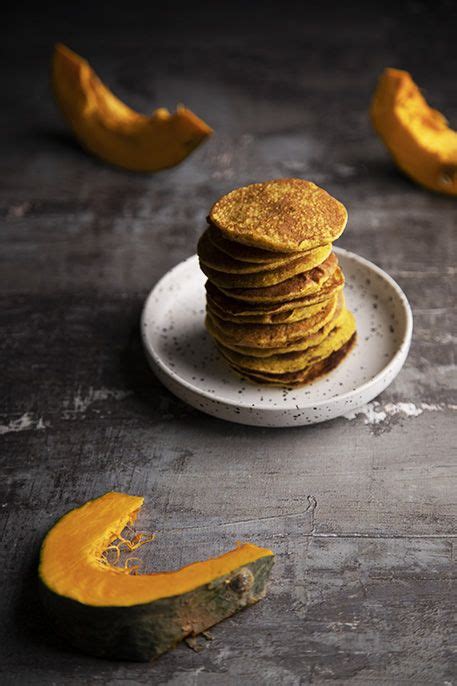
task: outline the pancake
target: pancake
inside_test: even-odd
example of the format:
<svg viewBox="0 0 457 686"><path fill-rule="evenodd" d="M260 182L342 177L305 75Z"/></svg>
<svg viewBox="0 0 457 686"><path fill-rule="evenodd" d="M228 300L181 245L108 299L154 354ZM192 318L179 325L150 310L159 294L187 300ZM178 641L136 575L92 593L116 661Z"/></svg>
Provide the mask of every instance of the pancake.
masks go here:
<svg viewBox="0 0 457 686"><path fill-rule="evenodd" d="M218 341L216 336L214 336L216 342L232 351L252 357L265 358L277 355L282 355L299 351L303 351L318 345L325 339L335 326L340 317L335 314L333 318L319 329L311 334L294 340L282 346L261 348L237 346L229 341L224 342Z"/></svg>
<svg viewBox="0 0 457 686"><path fill-rule="evenodd" d="M352 348L356 340L356 333L354 333L350 339L338 349L322 360L311 365L300 371L286 374L270 374L254 373L250 371L246 371L231 364L232 368L244 378L256 383L267 384L279 386L296 386L311 383L334 369L341 363Z"/></svg>
<svg viewBox="0 0 457 686"><path fill-rule="evenodd" d="M214 225L210 224L207 230L207 235L212 244L227 255L238 261L245 262L272 265L279 264L283 259L289 259L294 256L298 256L300 253L287 253L273 252L239 243L225 238L221 231Z"/></svg>
<svg viewBox="0 0 457 686"><path fill-rule="evenodd" d="M331 253L327 259L320 265L306 272L301 273L278 284L261 288L239 288L227 289L220 287L222 292L232 298L250 302L281 302L298 299L319 292L323 287L326 281L332 276L338 265L338 261L334 253Z"/></svg>
<svg viewBox="0 0 457 686"><path fill-rule="evenodd" d="M282 312L275 314L270 314L248 315L241 317L227 312L223 309L207 293L207 309L215 314L222 320L237 323L272 324L289 323L308 318L320 311L325 307L330 298L322 302L313 304L306 307L301 307Z"/></svg>
<svg viewBox="0 0 457 686"><path fill-rule="evenodd" d="M294 276L311 270L324 262L331 253L332 246L329 244L301 253L300 257L296 258L281 266L265 271L260 271L256 273L226 273L219 271L207 266L200 257L200 268L206 275L208 279L220 287L230 289L234 288L238 289L243 288L263 288L281 283Z"/></svg>
<svg viewBox="0 0 457 686"><path fill-rule="evenodd" d="M290 263L303 256L303 253L292 253L288 255L275 257L274 253L269 254L273 256L269 261L257 262L252 262L245 260L239 260L230 256L225 252L219 249L210 238L210 232L208 228L200 238L198 244L197 251L201 262L212 269L229 274L246 274L267 271Z"/></svg>
<svg viewBox="0 0 457 686"><path fill-rule="evenodd" d="M334 317L337 307L337 298L333 298L322 311L307 319L292 323L270 325L258 324L235 324L221 320L213 314L208 312L206 325L210 334L223 345L230 347L234 345L238 347L247 347L260 349L280 347L289 344L293 341L315 333Z"/></svg>
<svg viewBox="0 0 457 686"><path fill-rule="evenodd" d="M344 297L342 294L337 299L337 304L332 317L323 323L321 327L301 337L276 346L270 346L261 348L257 347L244 346L227 339L219 339L214 335L215 340L227 348L243 355L255 357L269 357L298 351L302 351L320 344L327 337L331 330L341 322L346 310Z"/></svg>
<svg viewBox="0 0 457 686"><path fill-rule="evenodd" d="M207 293L207 300L216 305L228 316L232 316L238 321L245 317L249 320L253 317L265 317L265 323L274 323L274 318L300 308L305 308L328 299L343 289L344 283L344 275L338 266L336 269L320 290L315 293L293 300L282 302L251 303L233 299L224 293L213 284L207 281L205 285Z"/></svg>
<svg viewBox="0 0 457 686"><path fill-rule="evenodd" d="M220 345L218 347L225 358L238 369L250 373L283 374L299 372L316 363L326 358L349 341L355 332L355 321L353 315L348 310L344 309L334 326L321 343L306 350L271 356L263 358L243 355Z"/></svg>
<svg viewBox="0 0 457 686"><path fill-rule="evenodd" d="M282 252L291 252L307 250L330 243L340 236L347 224L347 212L344 206L324 190L313 183L302 179L293 178L272 180L262 183L257 183L236 189L219 199L213 206L208 219L230 240L263 249Z"/></svg>

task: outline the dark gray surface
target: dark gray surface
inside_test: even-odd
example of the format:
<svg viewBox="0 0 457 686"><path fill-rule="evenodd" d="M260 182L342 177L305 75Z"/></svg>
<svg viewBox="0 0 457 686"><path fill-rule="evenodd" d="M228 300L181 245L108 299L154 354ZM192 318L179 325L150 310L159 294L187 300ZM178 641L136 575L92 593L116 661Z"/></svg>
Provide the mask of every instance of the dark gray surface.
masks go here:
<svg viewBox="0 0 457 686"><path fill-rule="evenodd" d="M411 70L433 104L457 122L455 14L452 3L434 3L432 12L417 2L369 15L366 9L282 9L232 4L230 11L193 5L171 17L156 8L101 11L94 6L34 10L6 17L2 120L1 280L2 356L1 392L3 580L1 598L2 684L271 684L288 686L337 680L349 684L456 684L456 546L457 539L455 297L457 200L428 194L397 173L369 126L366 109L379 72L388 64ZM167 269L192 253L210 204L222 193L246 182L287 175L305 176L323 185L349 206L350 222L339 244L372 259L399 281L414 308L415 332L409 360L395 383L357 417L294 430L264 430L225 423L198 413L171 396L149 372L139 343L138 318L147 291ZM144 566L150 570L174 567L232 547L238 538L273 547L278 556L267 600L214 628L214 639L198 654L182 645L150 666L104 662L71 652L49 629L36 598L36 559L42 536L55 519L70 508L113 488L147 497L140 525L159 532ZM149 177L111 169L86 156L73 142L54 108L47 81L50 48L59 39L89 58L114 91L141 110L183 102L215 127L215 136L178 168Z"/></svg>

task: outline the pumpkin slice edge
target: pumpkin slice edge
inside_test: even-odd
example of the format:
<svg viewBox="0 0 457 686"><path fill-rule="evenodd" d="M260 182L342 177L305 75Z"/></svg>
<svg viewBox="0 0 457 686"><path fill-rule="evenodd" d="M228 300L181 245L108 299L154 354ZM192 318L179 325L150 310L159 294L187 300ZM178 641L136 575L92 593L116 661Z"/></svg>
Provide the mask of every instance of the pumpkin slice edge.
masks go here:
<svg viewBox="0 0 457 686"><path fill-rule="evenodd" d="M185 637L198 634L241 609L258 601L264 596L274 557L274 552L250 543L243 543L220 556L193 563L175 571L136 575L125 573L100 561L100 550L121 534L123 526L136 516L143 499L123 494L109 493L65 514L49 532L43 541L39 570L41 597L58 630L75 646L88 653L116 659L148 660L170 649ZM102 525L103 535L94 536L95 527ZM120 510L111 527L115 508L120 503ZM60 560L53 565L53 559L60 556ZM84 543L75 544L79 536ZM68 552L76 544L76 552ZM83 557L77 566L78 555ZM65 572L69 576L65 585Z"/></svg>

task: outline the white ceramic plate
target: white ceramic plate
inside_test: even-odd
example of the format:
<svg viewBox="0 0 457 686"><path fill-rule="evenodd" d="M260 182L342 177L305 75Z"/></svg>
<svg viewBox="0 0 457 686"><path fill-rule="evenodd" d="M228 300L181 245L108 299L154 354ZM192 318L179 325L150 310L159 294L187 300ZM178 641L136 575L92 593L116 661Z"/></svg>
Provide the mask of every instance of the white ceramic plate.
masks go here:
<svg viewBox="0 0 457 686"><path fill-rule="evenodd" d="M370 401L389 385L402 368L409 349L412 332L412 313L406 297L394 280L371 262L351 252L334 248L346 278L345 292L347 304L356 317L358 336L356 344L348 356L334 371L311 384L297 388L276 388L249 382L233 372L221 357L204 327L205 299L205 278L200 270L196 255L179 264L165 275L152 290L145 303L141 322L143 341L149 362L157 376L172 393L199 410L227 420L250 425L280 427L317 423L340 416Z"/></svg>

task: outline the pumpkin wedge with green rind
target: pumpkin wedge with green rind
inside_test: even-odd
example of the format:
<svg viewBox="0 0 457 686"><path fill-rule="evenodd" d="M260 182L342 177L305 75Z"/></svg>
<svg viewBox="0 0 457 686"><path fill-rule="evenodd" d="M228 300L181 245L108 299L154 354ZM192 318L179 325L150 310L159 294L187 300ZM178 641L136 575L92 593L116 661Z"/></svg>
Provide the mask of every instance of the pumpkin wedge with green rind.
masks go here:
<svg viewBox="0 0 457 686"><path fill-rule="evenodd" d="M270 550L248 543L240 544L234 549L218 557L191 564L176 571L134 575L128 568L115 567L107 563L103 553L121 534L124 528L133 522L143 503L143 498L112 492L89 502L63 516L48 533L42 544L39 569L40 589L44 604L59 631L76 647L88 653L107 658L147 661L172 648L185 637L194 636L241 609L258 601L264 596L274 557Z"/></svg>

